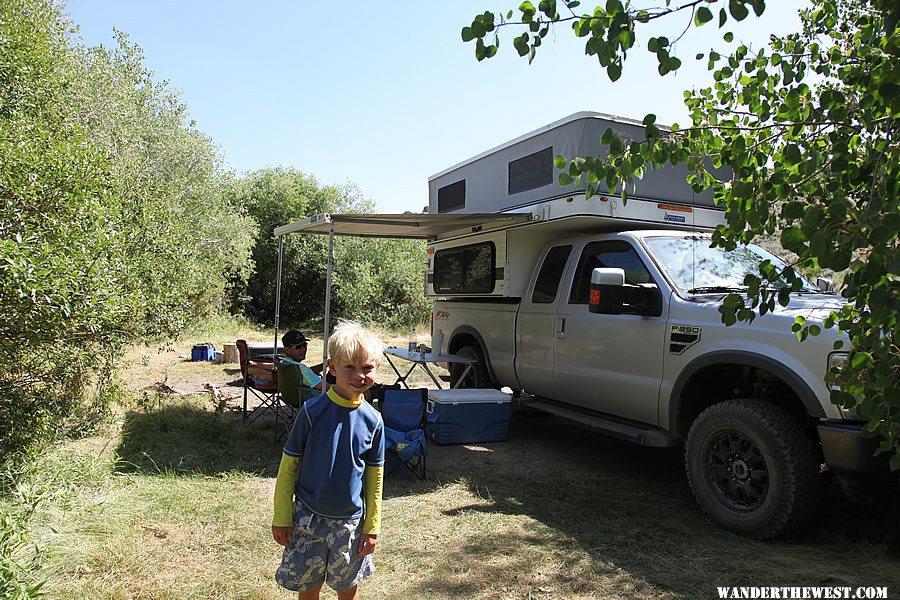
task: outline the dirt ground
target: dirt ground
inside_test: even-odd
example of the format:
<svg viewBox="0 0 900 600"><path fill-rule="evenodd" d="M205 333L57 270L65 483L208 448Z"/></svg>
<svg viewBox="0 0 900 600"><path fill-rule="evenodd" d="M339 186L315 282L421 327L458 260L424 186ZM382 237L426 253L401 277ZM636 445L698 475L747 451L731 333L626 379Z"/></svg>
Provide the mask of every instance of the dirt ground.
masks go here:
<svg viewBox="0 0 900 600"><path fill-rule="evenodd" d="M520 407L515 404L509 442L481 445L433 446L428 459L438 472L443 465L456 473L467 461L482 460L487 453L496 469L509 473L548 472L575 476L579 473L588 473L593 477L626 477L641 485L661 486L682 499L694 502L685 476L682 451L678 449L647 448L610 438L538 411ZM209 393L212 405L223 399L225 409L236 413L241 410L243 390L239 365L190 361L190 345L175 345L164 348L135 348L128 357L131 365L124 373L129 389L150 393L185 394ZM873 544L885 543L900 548L897 511L865 509L850 503L838 489L836 483L830 482L817 519L827 523L832 532L843 532L850 539ZM312 365L322 362L322 339L311 336L306 363ZM435 388L434 383L417 367L407 379L411 387ZM398 376L385 360L379 368L377 382L385 384L394 383ZM388 347L404 347L407 339L384 333L381 337ZM272 339L258 334L247 336L248 341L268 342ZM409 364L394 358L398 369L405 374ZM252 410L258 403L251 395L248 400L248 410ZM435 375L447 377L447 370L434 367ZM214 340L219 351L230 340Z"/></svg>
<svg viewBox="0 0 900 600"><path fill-rule="evenodd" d="M484 454L491 454L491 462L498 462L498 468L507 471L549 470L564 474L574 474L588 467L594 475L605 476L629 475L657 482L684 483L680 451L668 449L649 449L608 438L537 411L526 410L516 406L510 442L500 444L444 446L431 453L431 461L436 469L444 462L457 466ZM237 412L242 408L243 390L239 364L233 363L191 362L189 345L173 345L162 350L154 348L136 348L129 357L131 366L124 372L128 387L134 391L178 395L209 394L212 405L221 397L226 410ZM412 387L435 388L434 383L417 367L410 375L408 381ZM305 363L312 365L321 362L322 345L320 338L312 338ZM379 368L377 382L385 384L394 383L398 376L386 361ZM385 345L397 347L405 344L405 340L385 336ZM394 359L397 368L405 375L410 363ZM260 403L250 394L248 398L248 410L252 410ZM449 376L445 369L433 367L436 376ZM248 341L270 341L259 338L251 339L248 335ZM225 345L221 342L215 345L220 349Z"/></svg>
<svg viewBox="0 0 900 600"><path fill-rule="evenodd" d="M132 349L127 358L129 365L123 375L127 387L132 391L183 395L207 393L224 399L228 408L239 410L243 401L243 390L239 363L191 362L191 345L178 343L161 347L140 347ZM311 366L321 364L323 350L321 338L311 337L305 363ZM421 368L416 368L409 376L408 383L414 387L436 387ZM393 383L398 376L384 360L379 368L377 382L382 383ZM399 347L405 345L406 341L395 336L385 335L383 339L388 347ZM405 374L411 363L393 358L396 368ZM271 344L272 339L256 335L245 336L249 342L265 342ZM220 353L227 342L233 344L234 340L214 339L213 343ZM433 371L437 376L448 376L448 371L434 366ZM251 396L248 400L248 411L260 403Z"/></svg>
<svg viewBox="0 0 900 600"><path fill-rule="evenodd" d="M387 538L381 560L384 575L368 589L375 597L434 598L710 598L716 585L886 585L892 592L900 588L900 552L897 510L854 506L830 481L812 524L786 537L764 543L730 534L708 520L695 502L684 472L682 450L641 447L604 436L561 419L514 404L508 442L441 446L428 442L428 481L392 476L385 484ZM239 365L191 362L189 343L163 348L135 348L129 357L131 365L123 374L128 386L164 407L166 398L182 394L209 394L209 409L221 407L239 432L242 391ZM271 498L275 463L255 456L236 457L236 468L247 468L260 476L251 483L263 506ZM321 339L312 339L306 363L312 365L321 360ZM387 363L380 365L377 382L391 384L398 376ZM412 386L433 388L434 384L419 370L409 379ZM403 347L407 340L385 335L387 345ZM269 449L269 429L262 418L265 441L262 456ZM220 350L228 339L192 341L213 341ZM267 570L259 585L270 585Z"/></svg>

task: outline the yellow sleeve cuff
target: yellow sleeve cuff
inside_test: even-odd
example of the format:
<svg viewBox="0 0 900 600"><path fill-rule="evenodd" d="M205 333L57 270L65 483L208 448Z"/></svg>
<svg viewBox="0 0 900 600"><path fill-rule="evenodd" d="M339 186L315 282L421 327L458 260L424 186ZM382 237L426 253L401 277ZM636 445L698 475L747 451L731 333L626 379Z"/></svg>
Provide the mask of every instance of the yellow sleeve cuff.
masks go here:
<svg viewBox="0 0 900 600"><path fill-rule="evenodd" d="M366 465L364 472L364 491L365 517L362 530L364 534L380 534L381 505L383 490L383 466L374 467Z"/></svg>
<svg viewBox="0 0 900 600"><path fill-rule="evenodd" d="M288 527L293 525L292 509L295 486L299 472L300 458L291 456L283 453L276 480L274 498L274 515L272 525L278 527Z"/></svg>

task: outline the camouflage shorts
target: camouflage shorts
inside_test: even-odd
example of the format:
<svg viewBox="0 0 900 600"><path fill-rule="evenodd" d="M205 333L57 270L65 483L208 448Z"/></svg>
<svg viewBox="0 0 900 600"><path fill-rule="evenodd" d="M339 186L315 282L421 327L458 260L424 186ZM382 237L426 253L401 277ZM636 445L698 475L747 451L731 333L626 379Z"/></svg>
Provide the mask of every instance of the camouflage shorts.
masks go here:
<svg viewBox="0 0 900 600"><path fill-rule="evenodd" d="M324 582L337 591L351 588L376 570L371 554L361 558L357 556L359 542L362 531L362 519L333 519L314 514L296 499L293 506L293 525L291 538L284 550L281 564L274 575L278 584L291 591L302 591L319 586Z"/></svg>

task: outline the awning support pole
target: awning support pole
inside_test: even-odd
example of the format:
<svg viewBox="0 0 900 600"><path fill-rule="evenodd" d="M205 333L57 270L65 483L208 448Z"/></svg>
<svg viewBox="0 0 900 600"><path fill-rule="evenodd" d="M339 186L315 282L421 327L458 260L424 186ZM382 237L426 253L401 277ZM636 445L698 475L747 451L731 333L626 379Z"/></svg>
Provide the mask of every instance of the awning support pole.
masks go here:
<svg viewBox="0 0 900 600"><path fill-rule="evenodd" d="M328 367L328 345L330 330L330 315L333 265L334 259L334 245L335 225L333 221L329 225L329 243L327 259L326 289L325 304L325 314L323 342L323 388L323 392L328 389L327 377Z"/></svg>
<svg viewBox="0 0 900 600"><path fill-rule="evenodd" d="M278 343L280 308L282 276L283 252L283 236L278 236L277 257L276 292L275 310L274 319L274 327L275 331L274 335L273 352L273 368L277 365L278 351L277 347Z"/></svg>

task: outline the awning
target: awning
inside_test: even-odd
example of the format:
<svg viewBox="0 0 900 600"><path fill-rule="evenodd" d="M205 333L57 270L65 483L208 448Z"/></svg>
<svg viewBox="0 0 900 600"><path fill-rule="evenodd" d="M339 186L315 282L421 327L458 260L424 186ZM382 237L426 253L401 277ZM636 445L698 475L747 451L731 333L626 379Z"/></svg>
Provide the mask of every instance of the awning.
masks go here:
<svg viewBox="0 0 900 600"><path fill-rule="evenodd" d="M529 212L510 214L484 213L452 214L340 214L322 213L306 219L275 228L274 233L277 238L292 233L309 233L364 237L418 239L433 240L450 236L454 233L461 235L486 230L523 224L538 219L537 215Z"/></svg>
<svg viewBox="0 0 900 600"><path fill-rule="evenodd" d="M364 237L436 240L523 224L541 219L539 214L529 212L521 213L415 214L341 214L321 213L306 219L275 228L274 233L277 239L277 263L275 321L275 347L277 347L279 329L284 236L293 233L320 234L329 235L326 274L323 366L327 363L327 348L330 331L331 297L334 237L338 235Z"/></svg>

